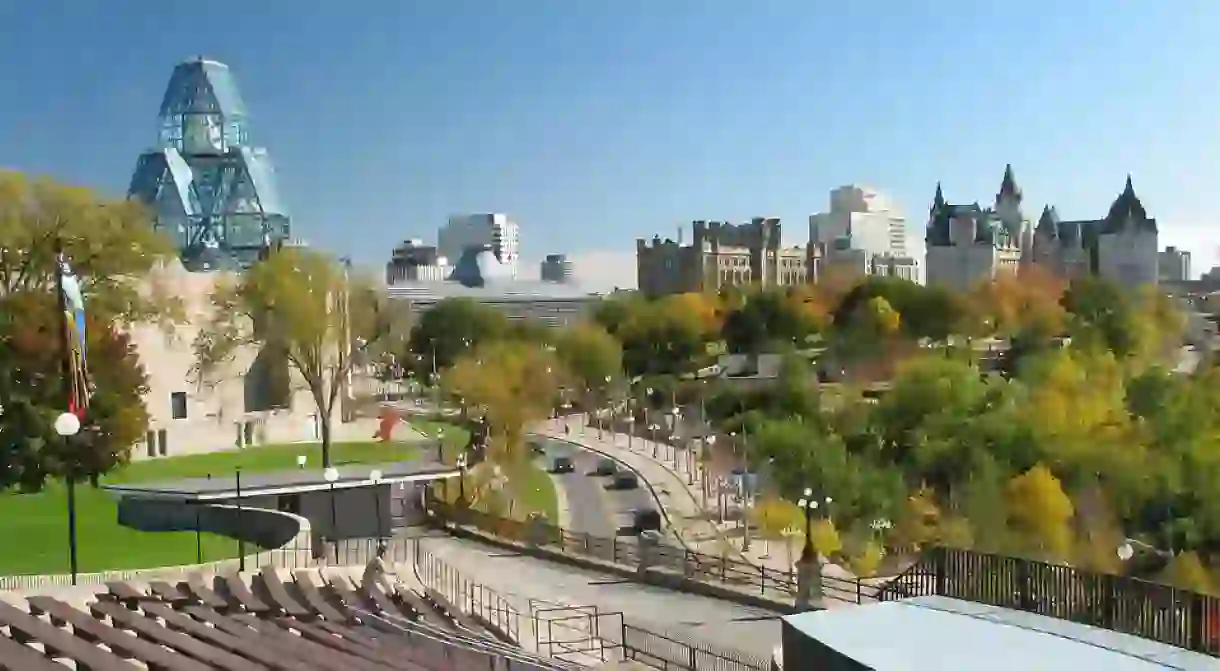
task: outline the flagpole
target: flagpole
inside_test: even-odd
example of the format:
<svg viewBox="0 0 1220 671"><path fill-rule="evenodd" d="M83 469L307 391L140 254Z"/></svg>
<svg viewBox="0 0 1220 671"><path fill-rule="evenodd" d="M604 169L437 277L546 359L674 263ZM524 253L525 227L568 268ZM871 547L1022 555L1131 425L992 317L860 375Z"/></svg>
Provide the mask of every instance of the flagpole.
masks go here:
<svg viewBox="0 0 1220 671"><path fill-rule="evenodd" d="M62 241L57 233L54 242L54 289L56 297L62 359L61 366L66 386L67 399L66 410L72 408L75 403L75 379L72 360L73 354L63 283L64 278L63 271ZM75 475L71 452L71 437L63 436L65 452L68 526L70 572L72 585L76 587L78 574Z"/></svg>

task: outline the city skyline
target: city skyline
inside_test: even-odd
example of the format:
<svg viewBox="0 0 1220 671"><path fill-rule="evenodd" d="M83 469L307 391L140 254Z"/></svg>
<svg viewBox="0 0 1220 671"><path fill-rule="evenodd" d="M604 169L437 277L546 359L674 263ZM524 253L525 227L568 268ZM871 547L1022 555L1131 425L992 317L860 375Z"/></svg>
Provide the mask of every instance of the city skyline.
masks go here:
<svg viewBox="0 0 1220 671"><path fill-rule="evenodd" d="M795 2L764 2L745 12L728 3L620 4L612 8L540 2L529 15L471 0L384 8L376 17L346 7L319 7L307 13L277 2L250 8L219 0L210 12L244 17L225 31L199 30L197 13L181 7L129 12L51 0L49 5L0 7L0 23L24 27L0 47L10 94L0 117L5 167L123 194L133 158L153 145L152 115L172 66L198 53L230 64L242 85L258 145L272 151L299 236L374 269L385 262L385 250L405 238L425 237L454 212L506 212L522 226L521 268L534 268L547 253L567 253L584 285L599 289L631 284L634 239L671 232L695 219L746 221L757 215L778 216L794 243L831 188L852 183L876 186L906 217L912 257L921 258L924 218L936 180L949 196L991 192L996 168L1012 162L1030 198L1055 204L1064 218L1090 217L1112 197L1114 175L1132 172L1148 207L1161 220L1162 245L1189 249L1196 275L1217 263L1211 185L1220 179L1211 114L1220 51L1205 32L1220 8L1186 1L1119 9L1099 0L1065 6L1039 1L995 8L948 0L932 8L811 7ZM724 50L709 35L731 36L735 43L766 43L767 49ZM324 48L336 35L348 35L343 50ZM861 39L831 39L856 25ZM52 45L77 44L71 54Z"/></svg>

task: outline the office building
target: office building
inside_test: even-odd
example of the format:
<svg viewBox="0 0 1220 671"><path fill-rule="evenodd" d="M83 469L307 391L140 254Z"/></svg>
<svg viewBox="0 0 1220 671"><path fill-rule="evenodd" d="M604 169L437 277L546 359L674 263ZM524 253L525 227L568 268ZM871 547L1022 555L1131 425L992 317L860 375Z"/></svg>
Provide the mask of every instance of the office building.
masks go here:
<svg viewBox="0 0 1220 671"><path fill-rule="evenodd" d="M543 282L552 282L564 284L571 283L574 278L574 270L572 262L563 254L551 254L546 256L540 265L540 277Z"/></svg>
<svg viewBox="0 0 1220 671"><path fill-rule="evenodd" d="M809 216L810 244L819 247L821 258L821 271L839 276L880 275L900 277L913 281L919 281L919 262L908 255L906 239L906 219L886 197L874 189L855 185L845 185L830 192L830 211Z"/></svg>
<svg viewBox="0 0 1220 671"><path fill-rule="evenodd" d="M1158 278L1160 282L1183 282L1191 279L1191 255L1189 251L1179 249L1173 246L1168 246L1158 254Z"/></svg>
<svg viewBox="0 0 1220 671"><path fill-rule="evenodd" d="M517 272L519 241L519 226L504 214L486 213L452 216L438 234L438 250L441 256L451 259L460 259L468 248L489 249L498 261L516 278Z"/></svg>

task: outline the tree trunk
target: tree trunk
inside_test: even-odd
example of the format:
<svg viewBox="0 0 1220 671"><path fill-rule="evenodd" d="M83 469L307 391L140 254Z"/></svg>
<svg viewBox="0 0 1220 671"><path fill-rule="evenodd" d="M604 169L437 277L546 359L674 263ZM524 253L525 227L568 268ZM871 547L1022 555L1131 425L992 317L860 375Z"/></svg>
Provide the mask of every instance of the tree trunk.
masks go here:
<svg viewBox="0 0 1220 671"><path fill-rule="evenodd" d="M331 467L331 418L329 413L320 412L319 417L321 432L322 462L323 469Z"/></svg>

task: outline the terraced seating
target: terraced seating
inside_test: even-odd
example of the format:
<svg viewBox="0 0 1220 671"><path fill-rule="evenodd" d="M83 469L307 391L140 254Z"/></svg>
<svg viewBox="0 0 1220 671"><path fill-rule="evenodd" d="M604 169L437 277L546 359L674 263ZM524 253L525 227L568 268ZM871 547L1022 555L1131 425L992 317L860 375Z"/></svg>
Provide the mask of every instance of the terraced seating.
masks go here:
<svg viewBox="0 0 1220 671"><path fill-rule="evenodd" d="M236 671L311 671L317 669L451 671L478 668L557 670L572 669L526 653L514 645L486 636L480 626L437 593L419 594L400 582L380 561L370 567L359 586L340 572L295 571L290 581L268 566L251 577L232 575L207 579L196 574L177 584L157 580L146 586L123 582L108 583L95 600L80 608L51 596L30 596L23 607L0 600L0 671L63 671L63 662L91 671L122 671L145 668L155 671L207 671L215 668Z"/></svg>

